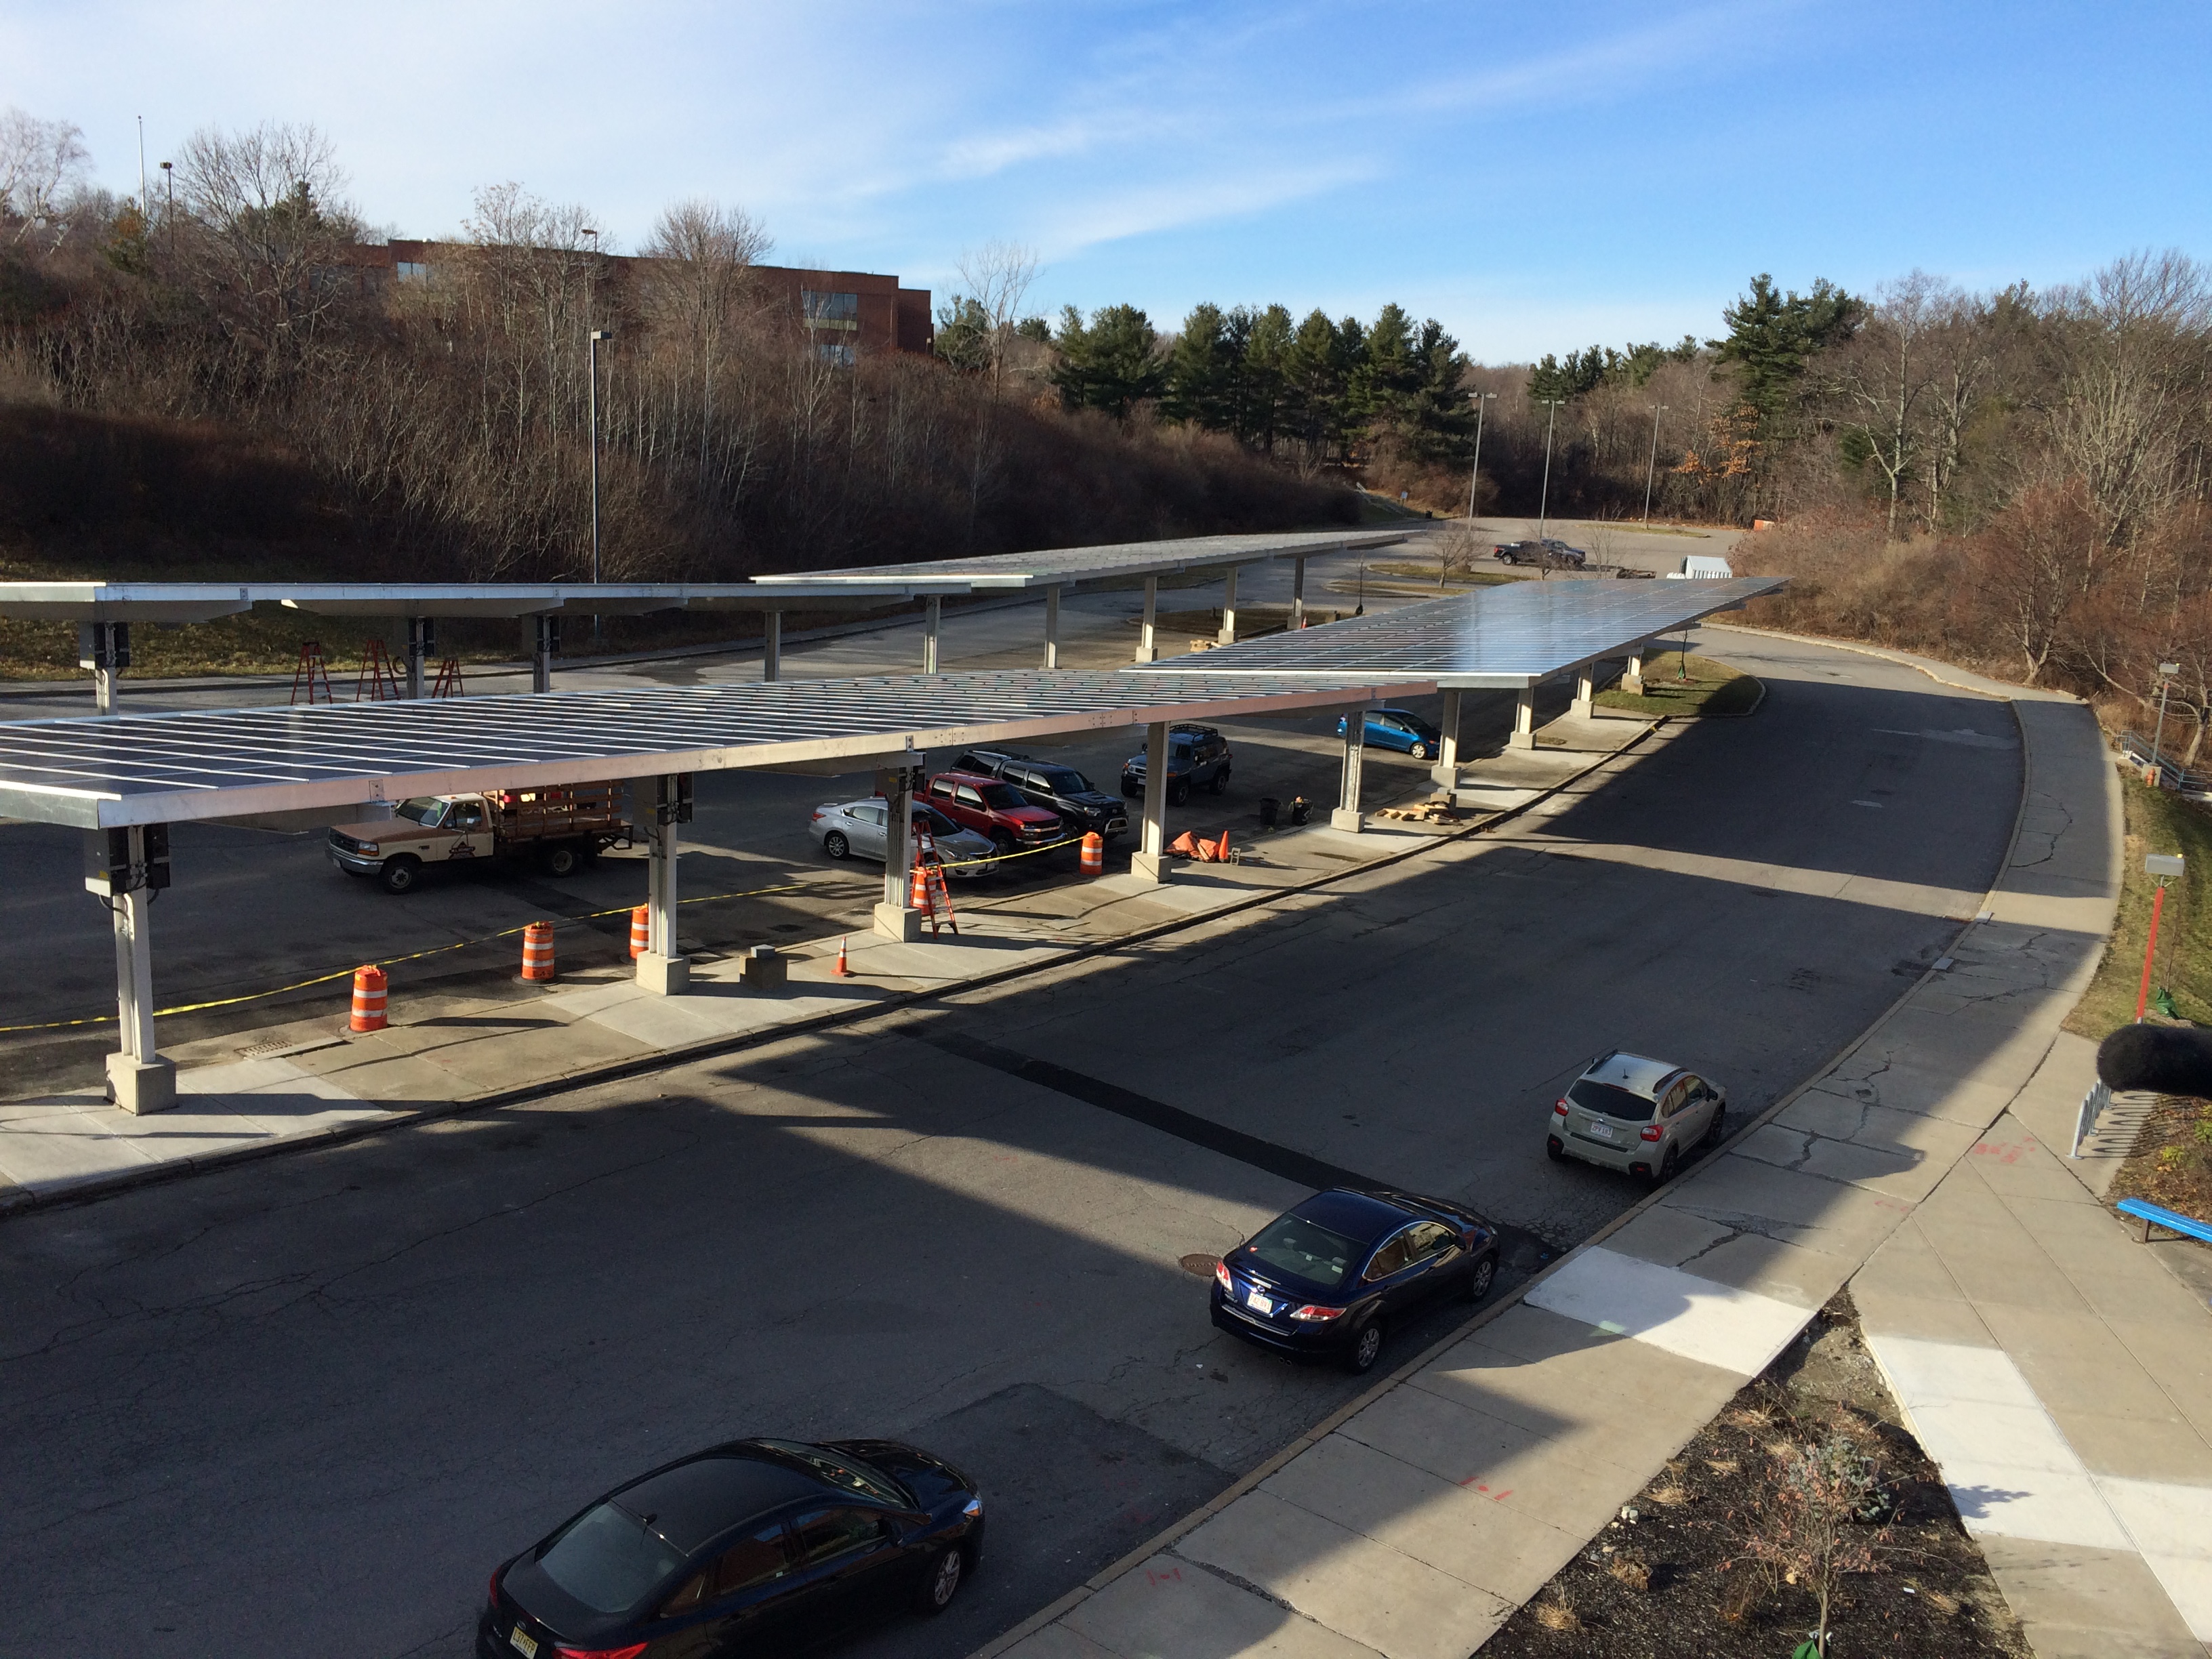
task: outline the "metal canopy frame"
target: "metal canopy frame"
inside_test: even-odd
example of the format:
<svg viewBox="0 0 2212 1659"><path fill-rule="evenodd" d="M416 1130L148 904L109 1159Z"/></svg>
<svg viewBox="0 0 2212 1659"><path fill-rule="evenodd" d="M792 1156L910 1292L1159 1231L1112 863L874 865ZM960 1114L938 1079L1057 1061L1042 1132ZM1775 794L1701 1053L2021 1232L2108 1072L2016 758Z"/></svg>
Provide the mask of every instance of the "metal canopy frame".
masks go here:
<svg viewBox="0 0 2212 1659"><path fill-rule="evenodd" d="M320 615L509 618L549 614L625 615L679 608L774 611L817 605L821 608L971 592L970 585L955 577L818 583L802 578L770 589L746 583L348 584L259 583L204 584L72 581L0 583L0 616L47 621L185 624L239 613L263 602Z"/></svg>
<svg viewBox="0 0 2212 1659"><path fill-rule="evenodd" d="M1272 678L1320 675L1349 684L1419 678L1444 690L1527 690L1566 672L1632 652L1649 641L1782 588L1786 577L1636 582L1571 580L1513 582L1294 633L1268 635L1133 669L1141 678L1192 675Z"/></svg>
<svg viewBox="0 0 2212 1659"><path fill-rule="evenodd" d="M1154 575L1383 547L1406 540L1403 530L1380 530L1370 532L1315 532L1225 535L1119 544L755 577L757 585L838 584L890 580L963 580L977 591L1056 586L1126 575Z"/></svg>
<svg viewBox="0 0 2212 1659"><path fill-rule="evenodd" d="M512 695L453 700L326 704L0 723L0 815L90 829L310 811L426 794L541 787L700 771L807 766L849 757L860 770L872 759L911 750L1002 743L1202 718L1359 706L1433 690L1427 679L1341 682L1325 676L1276 677L1263 686L1236 676L1150 678L1123 672L1010 672Z"/></svg>

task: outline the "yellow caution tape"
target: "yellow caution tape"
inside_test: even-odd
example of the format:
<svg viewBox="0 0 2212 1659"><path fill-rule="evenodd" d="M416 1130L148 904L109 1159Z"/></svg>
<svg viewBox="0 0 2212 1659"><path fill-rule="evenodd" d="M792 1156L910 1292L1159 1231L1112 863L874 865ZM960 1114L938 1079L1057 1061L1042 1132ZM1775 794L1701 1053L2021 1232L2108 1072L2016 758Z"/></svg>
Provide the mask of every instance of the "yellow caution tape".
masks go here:
<svg viewBox="0 0 2212 1659"><path fill-rule="evenodd" d="M350 978L356 969L350 967L282 986L234 996L157 1009L157 1018L231 1006ZM409 962L495 942L521 934L525 927L516 927L477 938L382 959L376 965ZM41 1023L0 1026L0 1035L66 1029L116 1023L118 1015L112 1014ZM679 899L679 906L797 891L814 884L800 882L732 892L705 895ZM630 913L636 907L626 905L571 917L549 918L557 925Z"/></svg>

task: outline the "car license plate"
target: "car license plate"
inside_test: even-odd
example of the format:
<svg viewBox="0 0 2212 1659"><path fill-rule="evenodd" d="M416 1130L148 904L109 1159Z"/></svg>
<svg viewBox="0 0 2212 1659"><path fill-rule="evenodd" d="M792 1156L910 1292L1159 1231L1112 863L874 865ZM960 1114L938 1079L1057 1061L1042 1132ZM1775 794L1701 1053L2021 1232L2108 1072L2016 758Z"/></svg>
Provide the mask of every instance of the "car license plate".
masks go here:
<svg viewBox="0 0 2212 1659"><path fill-rule="evenodd" d="M527 1659L535 1659L539 1645L537 1640L530 1636L518 1625L512 1632L509 1638L510 1645Z"/></svg>
<svg viewBox="0 0 2212 1659"><path fill-rule="evenodd" d="M1271 1316L1274 1310L1274 1302L1269 1297L1256 1289L1248 1291L1246 1297L1247 1304L1260 1314Z"/></svg>
<svg viewBox="0 0 2212 1659"><path fill-rule="evenodd" d="M1589 1133L1595 1139L1610 1141L1613 1137L1613 1130L1610 1124L1592 1119L1589 1126Z"/></svg>

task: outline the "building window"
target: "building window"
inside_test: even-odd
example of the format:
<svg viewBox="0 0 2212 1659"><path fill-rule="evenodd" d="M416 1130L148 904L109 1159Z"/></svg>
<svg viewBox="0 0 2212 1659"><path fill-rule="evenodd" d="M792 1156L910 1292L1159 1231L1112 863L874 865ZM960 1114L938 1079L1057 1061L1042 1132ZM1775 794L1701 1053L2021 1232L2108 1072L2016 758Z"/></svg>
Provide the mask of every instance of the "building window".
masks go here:
<svg viewBox="0 0 2212 1659"><path fill-rule="evenodd" d="M858 331L858 294L802 289L802 302L805 319L808 328L847 331Z"/></svg>
<svg viewBox="0 0 2212 1659"><path fill-rule="evenodd" d="M814 348L817 357L821 361L836 368L848 368L855 366L856 354L854 345L847 340L829 342L817 342Z"/></svg>
<svg viewBox="0 0 2212 1659"><path fill-rule="evenodd" d="M429 267L426 263L401 260L396 263L397 280L403 282L428 282Z"/></svg>

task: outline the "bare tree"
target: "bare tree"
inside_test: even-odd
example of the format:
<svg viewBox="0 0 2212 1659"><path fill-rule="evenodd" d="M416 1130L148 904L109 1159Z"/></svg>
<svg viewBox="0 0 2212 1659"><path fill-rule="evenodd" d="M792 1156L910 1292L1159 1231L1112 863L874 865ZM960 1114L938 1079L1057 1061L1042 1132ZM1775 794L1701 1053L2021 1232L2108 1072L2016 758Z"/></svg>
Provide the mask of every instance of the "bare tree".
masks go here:
<svg viewBox="0 0 2212 1659"><path fill-rule="evenodd" d="M191 244L212 297L234 325L252 337L269 356L304 352L316 330L348 294L344 285L330 279L345 249L358 238L358 219L338 195L345 181L329 140L313 126L267 123L238 134L204 129L186 141L175 170L181 209L196 228Z"/></svg>
<svg viewBox="0 0 2212 1659"><path fill-rule="evenodd" d="M13 106L0 114L0 214L12 215L22 220L14 239L20 242L32 229L52 220L67 189L82 183L90 161L79 128L69 122L42 120Z"/></svg>
<svg viewBox="0 0 2212 1659"><path fill-rule="evenodd" d="M725 345L750 285L750 271L773 245L763 227L741 210L695 198L665 209L642 252L657 263L650 272L647 300L659 326L682 339L697 395L696 465L700 488L711 488L710 458L714 425L714 392L723 372Z"/></svg>
<svg viewBox="0 0 2212 1659"><path fill-rule="evenodd" d="M1833 349L1822 380L1838 409L1847 442L1877 466L1887 488L1887 536L1894 541L1905 485L1919 459L1923 424L1923 404L1932 391L1936 367L1928 337L1964 299L1921 270L1879 289L1875 305L1855 337Z"/></svg>
<svg viewBox="0 0 2212 1659"><path fill-rule="evenodd" d="M1022 304L1040 269L1036 252L1020 244L995 240L962 253L955 267L968 292L965 296L981 322L983 367L989 395L977 405L969 472L968 535L971 545L987 475L996 459L997 413Z"/></svg>

